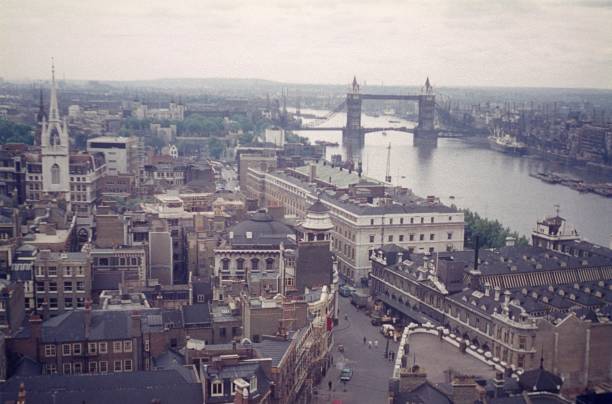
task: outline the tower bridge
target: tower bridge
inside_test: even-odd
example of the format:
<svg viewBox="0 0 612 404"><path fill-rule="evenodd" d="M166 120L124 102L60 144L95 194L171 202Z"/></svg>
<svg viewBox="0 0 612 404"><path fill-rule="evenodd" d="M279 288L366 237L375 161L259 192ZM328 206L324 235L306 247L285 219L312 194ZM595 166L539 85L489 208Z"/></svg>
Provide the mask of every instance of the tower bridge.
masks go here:
<svg viewBox="0 0 612 404"><path fill-rule="evenodd" d="M435 145L441 131L434 126L434 119L436 103L434 94L428 78L421 94L413 95L375 94L361 93L355 76L352 83L352 91L347 94L345 101L333 110L323 121L327 120L346 107L346 127L319 127L322 122L309 126L304 126L299 130L333 130L342 131L344 143L356 149L363 147L365 134L370 132L391 130L414 133L414 145L426 144ZM362 102L369 100L387 100L414 101L418 103L418 122L415 128L400 127L376 128L363 128L361 122ZM442 136L449 137L453 134L449 131L444 131Z"/></svg>

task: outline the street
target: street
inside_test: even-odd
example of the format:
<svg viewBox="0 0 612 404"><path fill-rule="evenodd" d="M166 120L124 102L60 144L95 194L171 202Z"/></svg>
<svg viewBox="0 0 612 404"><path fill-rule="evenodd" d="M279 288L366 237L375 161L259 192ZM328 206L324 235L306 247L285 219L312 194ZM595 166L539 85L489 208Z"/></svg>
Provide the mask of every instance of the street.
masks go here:
<svg viewBox="0 0 612 404"><path fill-rule="evenodd" d="M393 363L384 357L387 339L389 343L389 351L397 352L398 343L386 338L380 333L379 328L371 325L370 319L363 310L359 310L350 304L350 298L340 297L340 306L339 322L334 331L335 344L334 349L334 363L318 387L318 403L330 403L334 400L340 400L344 403L353 403L374 404L386 402L388 391L388 382L392 372ZM350 367L353 371L352 379L343 386L340 380L340 373L343 367ZM368 341L372 341L372 348L368 348L368 344L363 343L364 335ZM344 345L344 352L339 352L338 345ZM328 381L332 381L332 391L329 392ZM378 341L378 346L374 347L374 341ZM344 316L348 314L348 321Z"/></svg>

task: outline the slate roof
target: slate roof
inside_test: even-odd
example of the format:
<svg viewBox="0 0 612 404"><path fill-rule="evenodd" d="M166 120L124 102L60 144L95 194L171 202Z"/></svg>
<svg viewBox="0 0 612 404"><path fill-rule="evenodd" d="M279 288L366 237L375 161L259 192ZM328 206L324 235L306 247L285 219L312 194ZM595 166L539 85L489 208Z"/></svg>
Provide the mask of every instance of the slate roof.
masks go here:
<svg viewBox="0 0 612 404"><path fill-rule="evenodd" d="M85 309L81 310L71 310L45 321L42 326L41 338L42 342L60 342L81 341L87 339L92 341L99 340L107 340L128 339L132 338L132 321L131 314L126 311L112 311L92 310L90 332L88 336L85 335Z"/></svg>
<svg viewBox="0 0 612 404"><path fill-rule="evenodd" d="M252 344L253 348L257 351L260 357L265 358L272 358L272 366L278 366L290 345L292 341L282 340L274 340L264 339L260 342Z"/></svg>
<svg viewBox="0 0 612 404"><path fill-rule="evenodd" d="M262 212L257 212L249 219L237 224L228 230L234 235L230 240L232 246L250 245L275 246L285 243L296 244L288 238L295 234L293 230L284 224L274 220L269 214ZM249 237L246 236L249 232Z"/></svg>
<svg viewBox="0 0 612 404"><path fill-rule="evenodd" d="M254 374L257 378L257 391L252 395L255 402L260 395L268 391L271 382L266 375L259 363L255 362L242 362L232 365L225 365L220 370L211 365L206 366L204 371L207 379L211 380L216 378L224 380L224 396L216 397L208 397L206 403L225 403L234 399L230 395L230 384L237 378L243 378L247 383Z"/></svg>
<svg viewBox="0 0 612 404"><path fill-rule="evenodd" d="M562 379L558 376L544 369L542 363L539 368L528 370L523 373L519 378L519 386L528 392L535 391L544 391L554 393L558 393L560 390L563 383Z"/></svg>
<svg viewBox="0 0 612 404"><path fill-rule="evenodd" d="M428 381L426 381L414 389L412 391L398 394L394 399L394 403L401 404L407 403L440 404L452 404L452 402L446 394Z"/></svg>
<svg viewBox="0 0 612 404"><path fill-rule="evenodd" d="M208 302L203 304L195 304L188 306L183 306L182 310L183 312L183 320L185 325L187 326L191 324L211 324L210 308Z"/></svg>
<svg viewBox="0 0 612 404"><path fill-rule="evenodd" d="M16 400L20 384L24 383L26 391L27 403L32 404L55 402L65 404L102 404L115 403L150 404L154 399L158 399L162 404L175 402L180 396L180 402L188 404L199 404L203 402L202 388L193 371L186 368L175 368L167 370L114 373L95 375L51 375L24 377L13 377L4 383L0 384L0 402L6 402L10 400Z"/></svg>

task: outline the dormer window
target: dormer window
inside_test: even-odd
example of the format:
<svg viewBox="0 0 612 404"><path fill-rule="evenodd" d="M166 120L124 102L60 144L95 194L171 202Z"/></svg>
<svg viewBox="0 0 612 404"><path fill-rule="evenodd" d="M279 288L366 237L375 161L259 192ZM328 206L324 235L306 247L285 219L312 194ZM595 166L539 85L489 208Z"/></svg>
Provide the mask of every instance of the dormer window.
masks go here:
<svg viewBox="0 0 612 404"><path fill-rule="evenodd" d="M215 380L211 382L211 396L214 397L223 396L223 385L222 381L218 380Z"/></svg>

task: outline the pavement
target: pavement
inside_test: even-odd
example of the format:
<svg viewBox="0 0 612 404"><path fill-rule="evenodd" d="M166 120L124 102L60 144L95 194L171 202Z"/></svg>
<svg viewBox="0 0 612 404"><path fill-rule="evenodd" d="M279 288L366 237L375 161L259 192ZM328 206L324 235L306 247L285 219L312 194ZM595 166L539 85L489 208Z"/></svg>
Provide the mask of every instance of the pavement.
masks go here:
<svg viewBox="0 0 612 404"><path fill-rule="evenodd" d="M318 397L315 403L330 403L336 400L341 400L343 404L350 403L371 404L386 403L388 392L388 383L392 373L393 362L384 357L386 342L389 341L389 351L396 352L399 344L391 339L387 339L380 333L379 328L371 325L370 319L363 310L359 310L350 304L350 298L340 297L339 310L340 308L339 323L334 330L334 363L318 386ZM345 366L353 369L353 378L344 385L340 380L340 372ZM368 344L363 343L364 335L368 341L372 341L372 348L368 348ZM344 347L344 352L339 352L337 348L341 343ZM332 391L328 387L328 381L332 381ZM379 346L375 347L374 341L378 341ZM344 320L346 314L349 320Z"/></svg>

